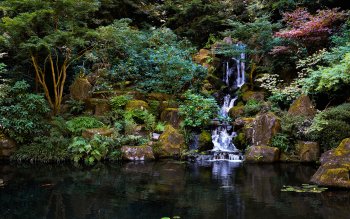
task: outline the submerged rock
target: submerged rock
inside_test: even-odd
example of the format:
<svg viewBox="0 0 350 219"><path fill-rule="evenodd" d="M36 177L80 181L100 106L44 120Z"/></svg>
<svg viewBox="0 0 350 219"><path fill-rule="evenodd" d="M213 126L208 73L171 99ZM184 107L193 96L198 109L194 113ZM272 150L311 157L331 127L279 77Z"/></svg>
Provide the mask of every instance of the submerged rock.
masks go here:
<svg viewBox="0 0 350 219"><path fill-rule="evenodd" d="M275 162L279 160L279 153L280 153L279 149L275 147L263 146L253 146L247 149L245 156L245 161L250 162L259 162L270 163Z"/></svg>
<svg viewBox="0 0 350 219"><path fill-rule="evenodd" d="M159 139L159 156L162 157L169 157L180 156L182 150L185 145L185 143L184 136L177 130L172 126L171 125L167 125L164 131L161 135Z"/></svg>
<svg viewBox="0 0 350 219"><path fill-rule="evenodd" d="M318 143L317 142L299 141L298 142L296 146L296 151L300 161L303 162L314 162L318 161L320 154L320 148Z"/></svg>
<svg viewBox="0 0 350 219"><path fill-rule="evenodd" d="M310 99L307 95L302 95L294 101L291 105L288 111L288 114L292 116L299 116L314 117L316 113L316 111Z"/></svg>
<svg viewBox="0 0 350 219"><path fill-rule="evenodd" d="M70 94L73 99L76 100L84 101L90 98L92 94L91 95L92 86L88 80L84 78L77 78L70 87Z"/></svg>
<svg viewBox="0 0 350 219"><path fill-rule="evenodd" d="M252 125L252 141L253 145L259 145L261 146L266 145L264 146L269 145L270 142L273 136L279 132L281 128L280 119L272 113L270 111L269 113L265 113L258 116L254 121Z"/></svg>
<svg viewBox="0 0 350 219"><path fill-rule="evenodd" d="M141 160L139 161L147 160L151 160L155 159L152 149L150 146L124 146L121 148L122 156L123 160L136 161Z"/></svg>
<svg viewBox="0 0 350 219"><path fill-rule="evenodd" d="M311 180L314 183L325 186L339 187L350 188L350 138L346 138L341 142L337 148L328 151L322 154L320 161L321 165L317 171L313 176Z"/></svg>

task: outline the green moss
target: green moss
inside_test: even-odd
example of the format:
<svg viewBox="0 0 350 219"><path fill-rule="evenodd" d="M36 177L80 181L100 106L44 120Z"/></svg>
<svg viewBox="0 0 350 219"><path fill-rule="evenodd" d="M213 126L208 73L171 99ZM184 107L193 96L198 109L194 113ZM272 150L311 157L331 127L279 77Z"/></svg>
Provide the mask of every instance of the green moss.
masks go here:
<svg viewBox="0 0 350 219"><path fill-rule="evenodd" d="M149 105L144 101L140 100L130 100L126 105L125 109L126 111L130 111L138 109L147 109L147 110L149 109Z"/></svg>

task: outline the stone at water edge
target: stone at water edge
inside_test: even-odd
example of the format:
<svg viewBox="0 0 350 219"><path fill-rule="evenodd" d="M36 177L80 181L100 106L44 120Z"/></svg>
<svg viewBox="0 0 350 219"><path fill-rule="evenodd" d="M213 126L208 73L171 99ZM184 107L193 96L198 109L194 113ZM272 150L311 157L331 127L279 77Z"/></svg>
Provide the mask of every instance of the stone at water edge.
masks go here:
<svg viewBox="0 0 350 219"><path fill-rule="evenodd" d="M314 162L318 161L320 154L320 148L318 143L316 142L302 141L298 141L297 145L296 146L296 151L300 161L303 162Z"/></svg>
<svg viewBox="0 0 350 219"><path fill-rule="evenodd" d="M77 78L70 87L70 94L73 99L76 100L84 101L90 98L92 94L91 95L92 86L88 80L84 78Z"/></svg>
<svg viewBox="0 0 350 219"><path fill-rule="evenodd" d="M0 158L7 158L9 157L16 151L17 147L16 142L13 140L7 137L1 133L0 134Z"/></svg>
<svg viewBox="0 0 350 219"><path fill-rule="evenodd" d="M248 162L255 162L270 163L274 162L279 161L279 157L280 151L279 149L275 147L263 146L252 146L246 151L245 156L245 161Z"/></svg>
<svg viewBox="0 0 350 219"><path fill-rule="evenodd" d="M159 156L162 157L173 157L180 156L181 152L185 145L185 140L183 135L176 129L172 126L167 124L164 131L161 135L159 139Z"/></svg>
<svg viewBox="0 0 350 219"><path fill-rule="evenodd" d="M281 123L279 118L271 112L267 113L266 113L258 115L255 119L252 125L252 141L253 145L266 146L270 144L272 137L280 131L281 127Z"/></svg>
<svg viewBox="0 0 350 219"><path fill-rule="evenodd" d="M334 187L350 188L350 138L346 138L341 142L337 148L328 151L322 154L320 159L321 165L317 171L312 177L311 182L318 184L318 185Z"/></svg>
<svg viewBox="0 0 350 219"><path fill-rule="evenodd" d="M153 152L152 147L148 146L124 146L121 148L122 156L123 160L134 161L153 160L155 159Z"/></svg>
<svg viewBox="0 0 350 219"><path fill-rule="evenodd" d="M302 95L296 99L291 105L288 111L288 114L291 116L299 116L314 117L316 113L316 110L313 105L310 99L307 95Z"/></svg>

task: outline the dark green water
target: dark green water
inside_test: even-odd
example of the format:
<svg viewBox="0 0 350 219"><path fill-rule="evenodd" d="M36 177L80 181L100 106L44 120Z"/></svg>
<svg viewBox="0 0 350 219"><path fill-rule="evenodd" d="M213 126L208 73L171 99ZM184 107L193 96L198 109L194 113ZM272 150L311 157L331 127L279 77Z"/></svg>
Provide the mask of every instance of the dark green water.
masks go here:
<svg viewBox="0 0 350 219"><path fill-rule="evenodd" d="M78 218L126 218L159 219L163 216L201 219L210 218L216 219L227 218L264 218L268 219L297 218L350 218L350 193L346 191L328 191L321 194L305 194L280 192L282 185L299 185L308 181L317 168L311 166L292 164L262 165L253 165L223 162L218 163L200 164L183 163L172 161L114 164L112 165L99 165L89 169L80 168L68 165L61 166L15 165L0 165L0 178L5 180L6 185L0 188L0 218L10 219L15 218L58 218Z"/></svg>

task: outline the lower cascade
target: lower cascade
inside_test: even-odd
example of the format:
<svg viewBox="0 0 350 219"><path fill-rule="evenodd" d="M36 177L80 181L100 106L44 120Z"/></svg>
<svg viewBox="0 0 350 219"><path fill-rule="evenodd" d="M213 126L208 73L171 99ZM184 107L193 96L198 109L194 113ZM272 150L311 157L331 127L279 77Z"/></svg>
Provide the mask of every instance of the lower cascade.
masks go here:
<svg viewBox="0 0 350 219"><path fill-rule="evenodd" d="M212 152L212 161L227 160L232 161L239 162L243 160L243 156L241 152L236 148L232 141L237 135L234 131L234 127L227 122L229 119L228 113L230 109L234 106L237 96L232 96L228 92L224 97L223 103L219 112L220 119L225 122L223 122L212 131L212 141L214 145ZM246 55L242 52L239 57L232 58L234 63L231 67L229 61L224 62L224 67L223 82L230 88L239 88L244 85L245 79L245 64L244 60ZM236 44L236 47L240 48L244 48L244 45L240 44Z"/></svg>

